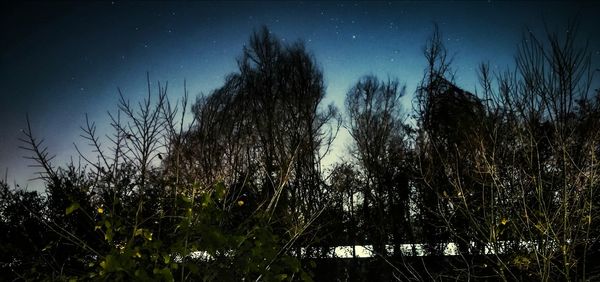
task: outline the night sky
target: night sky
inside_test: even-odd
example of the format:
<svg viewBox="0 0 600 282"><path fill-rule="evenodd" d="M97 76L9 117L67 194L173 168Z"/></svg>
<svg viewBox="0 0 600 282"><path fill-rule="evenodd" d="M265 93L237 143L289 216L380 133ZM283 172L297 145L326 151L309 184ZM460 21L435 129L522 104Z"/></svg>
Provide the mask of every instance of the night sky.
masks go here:
<svg viewBox="0 0 600 282"><path fill-rule="evenodd" d="M50 151L57 156L53 164L64 165L75 153L73 143L85 147L85 141L79 135L86 113L103 128L108 124L106 112L116 110L118 86L131 101L140 101L146 94L146 71L153 82L169 82L170 99L178 99L183 93L183 81L186 80L192 101L199 93L207 93L223 84L226 75L236 70L236 61L253 30L265 25L284 42L303 40L322 68L327 86L326 103L333 102L342 109L346 91L363 75L373 74L382 79L396 78L407 85L406 110L411 110L410 100L425 66L422 49L434 23L438 23L450 54L454 55L454 68L458 85L471 91L475 90L477 76L475 71L480 62L488 61L495 72L514 67L514 56L523 33L528 29L542 34L545 21L550 30L563 31L569 19L579 18L581 39L589 39L594 68L600 67L600 31L597 20L600 10L599 2L489 2L243 2L189 2L177 3L111 2L70 4L54 3L2 4L0 52L0 170L3 176L8 168L8 182L36 188L35 182L27 183L35 170L26 167L32 162L21 157L27 152L17 149L20 130L26 126L25 115L29 113L35 135L45 139ZM344 154L348 134L342 132L336 143L335 158Z"/></svg>

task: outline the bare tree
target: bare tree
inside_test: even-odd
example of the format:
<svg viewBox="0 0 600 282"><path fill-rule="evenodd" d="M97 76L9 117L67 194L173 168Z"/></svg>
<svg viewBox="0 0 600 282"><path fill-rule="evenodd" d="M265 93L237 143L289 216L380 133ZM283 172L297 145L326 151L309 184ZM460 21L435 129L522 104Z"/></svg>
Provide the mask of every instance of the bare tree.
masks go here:
<svg viewBox="0 0 600 282"><path fill-rule="evenodd" d="M352 152L365 176L362 191L362 221L361 228L369 231L367 240L374 245L374 251L383 256L387 256L386 244L393 242L395 255L401 255L400 244L410 237L404 234L411 234L408 209L409 196L408 179L406 156L408 151L406 127L401 116L400 98L405 94L405 87L401 87L397 81L379 82L376 77L368 76L360 80L347 94L345 100L348 118L348 129L355 142Z"/></svg>
<svg viewBox="0 0 600 282"><path fill-rule="evenodd" d="M577 47L576 26L570 24L565 35L549 34L545 42L530 32L525 35L516 59L517 71L499 74L495 82L486 64L479 69L483 101L477 103L478 98L461 101L462 108L452 107L452 101L444 101L445 113L451 114L449 127L457 132L443 131L447 123L438 122L436 103L430 94L425 101L427 111L422 116L428 130L424 144L430 144L423 159L437 158L439 165L421 161L425 182L436 189L438 214L450 236L459 246L460 253L465 263L463 275L473 278L488 272L484 269L489 266L494 274L505 280L523 279L530 276L543 281L556 280L577 280L590 278L589 253L596 241L592 226L597 218L595 205L597 182L598 133L590 127L597 125L592 121L598 101L590 90L592 73L589 62L589 53L586 48ZM471 116L466 128L459 123L464 115ZM482 259L474 260L472 254L485 254Z"/></svg>

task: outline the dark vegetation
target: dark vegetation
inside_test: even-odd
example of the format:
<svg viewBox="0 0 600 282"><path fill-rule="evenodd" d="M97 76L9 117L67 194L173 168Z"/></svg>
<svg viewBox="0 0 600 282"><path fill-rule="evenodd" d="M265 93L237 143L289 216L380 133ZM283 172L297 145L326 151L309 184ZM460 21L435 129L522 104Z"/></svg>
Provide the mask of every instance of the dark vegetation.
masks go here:
<svg viewBox="0 0 600 282"><path fill-rule="evenodd" d="M591 88L593 70L587 48L579 46L571 25L571 32L542 38L526 33L519 48L515 69L493 74L486 63L478 71L480 85L474 94L455 85L451 65L437 27L424 48L427 64L411 109L402 109L400 99L407 91L399 81L366 76L348 90L343 114L334 105L322 106L325 90L322 73L313 57L300 42L285 46L265 28L253 34L238 61L239 70L227 76L223 86L192 103L193 123L185 123L188 96L172 104L167 97L167 85L149 86L146 100L132 104L121 96L117 109L109 115L113 131L108 135L99 134L90 120L82 128L82 134L96 154L81 154L79 162L60 167L54 166L42 142L34 136L31 128L24 129L23 143L45 182L45 195L12 188L5 182L0 183L0 277L4 280L189 280L193 281L286 280L505 280L596 280L598 273L599 204L600 92ZM354 141L349 159L338 163L329 171L320 165L341 125L348 129ZM348 258L336 258L332 251L337 246L370 245L375 256L359 259L354 248ZM456 244L456 255L444 254L447 242Z"/></svg>

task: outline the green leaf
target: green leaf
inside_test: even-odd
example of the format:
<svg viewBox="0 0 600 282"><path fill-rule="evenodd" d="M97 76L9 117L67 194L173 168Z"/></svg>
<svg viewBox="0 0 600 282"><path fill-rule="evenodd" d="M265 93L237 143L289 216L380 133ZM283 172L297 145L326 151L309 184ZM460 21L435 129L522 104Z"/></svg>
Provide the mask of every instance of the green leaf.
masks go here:
<svg viewBox="0 0 600 282"><path fill-rule="evenodd" d="M100 266L107 272L112 272L118 269L119 268L119 264L117 260L114 256L110 255L109 255L107 256L106 256L105 260L100 263Z"/></svg>
<svg viewBox="0 0 600 282"><path fill-rule="evenodd" d="M209 194L205 194L204 196L203 194L202 203L202 207L205 208L210 207L212 203L212 200Z"/></svg>
<svg viewBox="0 0 600 282"><path fill-rule="evenodd" d="M222 200L224 198L225 194L225 189L226 191L224 184L221 182L220 182L216 184L215 190L217 199Z"/></svg>
<svg viewBox="0 0 600 282"><path fill-rule="evenodd" d="M106 233L105 234L105 240L107 241L111 241L113 237L112 229L107 229Z"/></svg>
<svg viewBox="0 0 600 282"><path fill-rule="evenodd" d="M66 208L66 215L68 215L72 213L76 210L80 208L80 207L79 203L75 202L70 205L70 206Z"/></svg>
<svg viewBox="0 0 600 282"><path fill-rule="evenodd" d="M144 229L143 232L143 237L148 241L152 241L152 237L153 233L146 229Z"/></svg>

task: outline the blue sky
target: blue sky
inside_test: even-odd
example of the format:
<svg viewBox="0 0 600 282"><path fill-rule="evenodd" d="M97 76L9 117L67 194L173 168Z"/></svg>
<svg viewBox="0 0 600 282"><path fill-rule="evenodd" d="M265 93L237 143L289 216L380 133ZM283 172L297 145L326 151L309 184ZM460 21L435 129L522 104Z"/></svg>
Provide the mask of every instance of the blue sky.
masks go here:
<svg viewBox="0 0 600 282"><path fill-rule="evenodd" d="M580 19L580 36L589 40L595 68L600 61L600 31L594 21L600 11L600 4L593 2L498 2L494 1L442 2L316 2L117 2L73 3L29 3L2 7L2 36L5 40L0 46L0 117L3 122L0 128L0 169L3 175L8 168L8 181L26 186L34 171L22 157L27 152L17 149L20 131L25 125L25 114L29 113L35 135L45 139L50 151L57 155L55 165L62 165L76 155L73 144L86 145L79 135L86 113L102 127L108 124L106 111L115 109L118 86L131 101L144 99L146 71L153 81L169 82L170 98L175 99L181 97L184 78L192 98L201 93L208 93L222 84L226 75L236 70L236 61L252 31L264 25L285 42L303 40L322 68L327 86L326 104L332 102L342 109L346 91L363 75L372 74L384 79L395 78L407 85L406 109L411 110L410 97L422 76L425 65L422 48L435 22L439 25L449 51L454 57L454 66L459 86L473 91L476 84L476 69L479 62L488 61L497 72L512 67L518 43L527 27L542 35L545 21L550 30L562 31L570 17ZM334 160L343 154L348 137L343 131L336 145Z"/></svg>

